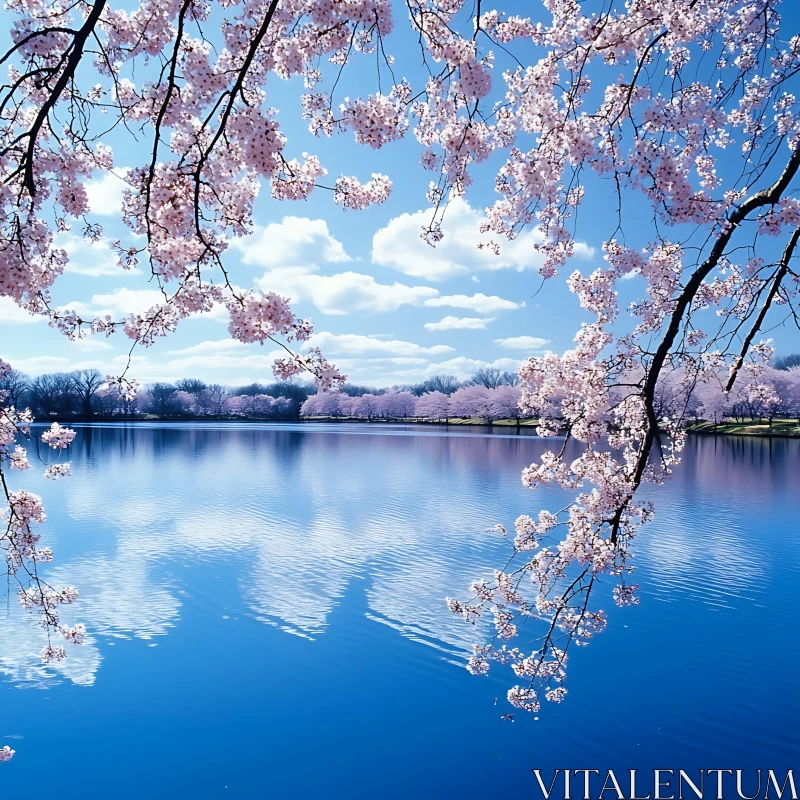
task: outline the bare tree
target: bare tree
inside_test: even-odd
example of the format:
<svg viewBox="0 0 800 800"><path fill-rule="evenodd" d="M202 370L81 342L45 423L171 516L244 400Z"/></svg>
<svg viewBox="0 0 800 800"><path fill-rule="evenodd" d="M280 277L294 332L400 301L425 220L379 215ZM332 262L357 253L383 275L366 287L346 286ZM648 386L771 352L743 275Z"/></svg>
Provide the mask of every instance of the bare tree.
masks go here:
<svg viewBox="0 0 800 800"><path fill-rule="evenodd" d="M479 385L490 389L494 389L507 383L507 373L496 368L490 367L486 367L478 370L472 377L469 382L474 385Z"/></svg>
<svg viewBox="0 0 800 800"><path fill-rule="evenodd" d="M374 387L346 382L342 386L340 391L352 397L360 397L366 394L379 394L381 391Z"/></svg>
<svg viewBox="0 0 800 800"><path fill-rule="evenodd" d="M59 382L56 374L44 374L36 377L32 380L29 386L31 406L37 416L49 417L55 414L59 407Z"/></svg>
<svg viewBox="0 0 800 800"><path fill-rule="evenodd" d="M503 374L503 385L514 386L519 385L519 375L515 372L511 372L505 371Z"/></svg>
<svg viewBox="0 0 800 800"><path fill-rule="evenodd" d="M449 396L461 386L461 382L454 376L450 375L434 375L427 379L423 382L414 386L411 390L415 395L420 396L425 393L437 391Z"/></svg>
<svg viewBox="0 0 800 800"><path fill-rule="evenodd" d="M16 369L12 369L0 379L0 392L5 392L5 403L19 409L23 396L28 389L30 384L30 378L24 373Z"/></svg>
<svg viewBox="0 0 800 800"><path fill-rule="evenodd" d="M159 415L168 415L174 411L174 403L173 396L176 390L174 385L165 383L158 382L149 386L149 392L152 403L152 410Z"/></svg>
<svg viewBox="0 0 800 800"><path fill-rule="evenodd" d="M177 390L186 392L190 394L197 395L209 386L202 380L194 378L182 378L175 383L175 387Z"/></svg>
<svg viewBox="0 0 800 800"><path fill-rule="evenodd" d="M775 368L779 370L788 370L800 366L800 353L796 353L785 356L776 358L774 362Z"/></svg>
<svg viewBox="0 0 800 800"><path fill-rule="evenodd" d="M88 418L94 415L94 399L98 391L105 381L101 373L96 369L83 369L71 373L75 391L79 398L81 413Z"/></svg>

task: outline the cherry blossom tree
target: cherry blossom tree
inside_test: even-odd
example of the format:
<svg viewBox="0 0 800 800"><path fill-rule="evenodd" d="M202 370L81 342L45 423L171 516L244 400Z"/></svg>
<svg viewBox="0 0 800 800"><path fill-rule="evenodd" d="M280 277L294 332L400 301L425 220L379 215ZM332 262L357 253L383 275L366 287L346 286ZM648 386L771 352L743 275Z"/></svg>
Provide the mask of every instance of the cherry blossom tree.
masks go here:
<svg viewBox="0 0 800 800"><path fill-rule="evenodd" d="M306 416L333 416L339 414L340 402L340 397L339 393L320 392L309 397L304 403L301 408L301 415Z"/></svg>
<svg viewBox="0 0 800 800"><path fill-rule="evenodd" d="M520 395L520 387L508 385L500 385L488 391L485 409L489 420L514 419L518 427L523 417L523 413L519 405Z"/></svg>
<svg viewBox="0 0 800 800"><path fill-rule="evenodd" d="M763 379L773 348L757 338L770 318L796 325L797 272L791 267L800 235L796 181L800 158L798 115L792 85L800 63L800 37L781 30L778 2L629 2L621 12L597 3L547 2L554 19L546 25L486 14L483 22L499 37L530 36L548 52L536 65L506 75L510 99L504 110L539 139L530 150L515 149L497 178L501 198L488 213L487 231L512 237L526 224L537 223L542 235L543 277L553 277L574 252L576 211L585 199L583 172L594 172L609 189L618 217L603 248L607 265L587 277L573 271L567 283L594 321L581 327L571 351L527 360L519 369L522 407L543 412L541 435L564 434L584 448L581 456L565 459L566 441L523 472L523 484L532 488L553 483L579 492L566 509L517 518L511 565L474 584L470 601L449 600L451 609L471 621L486 613L495 620L496 640L476 648L468 668L483 674L492 661L509 664L521 682L509 691L509 702L523 710L538 712L542 698L561 702L569 646L584 644L607 624L605 614L592 604L594 590L606 575L618 580L612 596L620 606L638 603L628 547L641 526L653 517L653 505L635 499L642 482L661 482L677 463L683 444L682 416L659 417L656 400L666 376L679 367L689 383L702 382L710 372L726 369L724 392L743 383L747 396L771 405L775 396ZM626 210L638 193L651 209L650 241L636 247L624 244ZM618 320L617 282L632 273L642 276L647 297L631 306L632 328ZM539 622L543 633L528 652L505 645L526 626L526 639ZM771 246L770 237L785 237L782 249ZM726 183L717 172L717 160L725 164Z"/></svg>
<svg viewBox="0 0 800 800"><path fill-rule="evenodd" d="M338 396L338 408L339 414L343 417L355 417L359 415L357 413L359 397L346 394L342 392Z"/></svg>
<svg viewBox="0 0 800 800"><path fill-rule="evenodd" d="M406 418L414 415L416 405L414 396L408 391L390 391L379 396L377 406L379 416L389 419L395 419Z"/></svg>
<svg viewBox="0 0 800 800"><path fill-rule="evenodd" d="M20 602L25 608L39 610L46 636L46 644L41 652L42 660L46 663L63 659L66 655L65 647L57 642L56 636L76 644L83 642L85 628L83 624L68 626L61 624L59 614L60 606L73 603L78 595L74 587L53 587L39 574L38 565L52 561L53 554L49 547L39 546L40 536L37 529L46 519L41 497L23 489L13 490L8 483L5 470L0 472L0 479L6 506L2 511L0 522L5 529L0 536L0 548L4 554L9 578L17 587ZM19 443L20 439L30 439L32 418L29 411L18 412L13 406L5 405L5 393L0 391L0 462L9 470L22 472L32 468L26 448ZM41 436L41 440L56 452L66 450L75 436L75 432L54 422ZM55 461L46 466L45 477L55 480L70 475L70 462ZM9 747L0 751L0 761L9 760L13 754ZM0 359L0 377L7 375L12 368Z"/></svg>
<svg viewBox="0 0 800 800"><path fill-rule="evenodd" d="M789 417L798 417L800 413L800 367L793 367L787 370L780 370L770 367L765 372L764 381L771 386L777 399L775 410L778 415Z"/></svg>
<svg viewBox="0 0 800 800"><path fill-rule="evenodd" d="M265 394L258 394L254 395L237 395L227 399L226 408L229 413L246 417L267 418L284 418L290 416L290 401L286 398L280 397L276 398Z"/></svg>
<svg viewBox="0 0 800 800"><path fill-rule="evenodd" d="M296 317L283 296L238 287L231 279L225 252L232 240L251 232L253 204L263 184L279 200L300 200L323 188L347 211L384 202L392 187L389 175L328 177L319 157L294 154L270 101L268 77L303 77L302 115L316 136L346 134L376 151L414 132L431 178L427 196L434 209L421 235L433 246L443 238L448 202L470 190L478 165L500 163L493 183L500 198L486 211L483 247L495 253L527 227L536 226L541 277L552 280L573 256L587 197L608 229L602 248L605 264L587 276L573 271L566 283L592 321L581 326L572 349L524 361L519 371L521 411L542 416L541 435L563 435L583 448L580 457L567 459L564 441L523 472L526 487L556 484L576 492L574 501L561 510L518 518L510 565L473 587L471 599L449 603L469 621L486 612L496 623L497 641L476 648L469 669L481 674L493 660L509 664L521 682L508 693L514 706L536 712L542 697L560 702L570 643L583 644L606 623L592 595L609 575L618 604L637 603L628 545L655 512L635 494L643 482L663 481L679 459L683 439L680 417L659 418L655 400L661 383L675 368L696 385L711 371L726 370L725 392L743 383L748 394L770 402L762 377L772 351L760 332L781 321L797 325L795 251L800 232L800 203L796 196L800 129L794 85L800 72L800 38L782 24L779 0L630 0L620 9L601 0L544 0L529 19L463 0L148 0L122 11L105 0L11 0L11 45L1 59L9 73L0 93L0 292L72 337L123 333L134 348L148 346L188 317L221 305L228 312L230 335L243 342L271 342L288 352L274 367L279 379L309 371L323 390L335 389L344 379L319 351L307 346L312 325ZM122 218L131 233L115 244L121 269L141 264L164 299L144 313L93 319L54 306L49 291L69 262L53 236L75 225L92 241L104 235L88 206L86 181L119 165L107 141L110 133L135 139L139 161L126 174ZM38 500L17 513L7 491L10 515L4 543L35 571L27 530L43 516ZM341 95L340 78L355 60L375 70L377 92L349 99ZM418 51L407 65L393 59L390 35L402 8ZM645 293L622 318L618 302L618 282L633 274ZM135 377L127 370L106 380L123 397L132 397ZM524 627L537 642L528 652L504 645ZM42 589L38 598L49 622L53 599ZM371 417L378 398L358 401ZM2 451L2 469L9 468L14 448Z"/></svg>
<svg viewBox="0 0 800 800"><path fill-rule="evenodd" d="M358 400L352 406L354 416L370 419L380 416L380 405L379 407L380 395L370 393L366 393L355 399Z"/></svg>
<svg viewBox="0 0 800 800"><path fill-rule="evenodd" d="M715 427L727 417L732 415L734 406L740 399L742 395L740 388L736 387L730 392L725 391L725 383L721 375L717 380L713 376L709 377L698 385L695 393L698 403L698 416L712 423Z"/></svg>
<svg viewBox="0 0 800 800"><path fill-rule="evenodd" d="M414 412L417 417L436 421L449 419L450 409L450 398L445 394L439 391L431 391L423 394L417 399Z"/></svg>
<svg viewBox="0 0 800 800"><path fill-rule="evenodd" d="M188 414L197 408L197 397L191 393L181 390L175 390L170 397L170 406L172 413L179 414Z"/></svg>
<svg viewBox="0 0 800 800"><path fill-rule="evenodd" d="M478 384L461 387L450 396L449 411L451 416L466 418L475 417L486 419L490 417L489 404L490 389L483 385Z"/></svg>
<svg viewBox="0 0 800 800"><path fill-rule="evenodd" d="M195 395L194 407L197 413L202 415L221 416L228 412L229 393L222 385L214 384L203 389Z"/></svg>

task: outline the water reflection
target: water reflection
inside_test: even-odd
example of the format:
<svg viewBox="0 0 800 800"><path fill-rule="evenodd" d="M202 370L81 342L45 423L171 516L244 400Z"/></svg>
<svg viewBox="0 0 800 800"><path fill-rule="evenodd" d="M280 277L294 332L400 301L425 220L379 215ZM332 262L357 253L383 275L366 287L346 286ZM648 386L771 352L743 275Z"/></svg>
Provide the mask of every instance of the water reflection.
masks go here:
<svg viewBox="0 0 800 800"><path fill-rule="evenodd" d="M26 474L26 485L45 496L50 518L46 533L57 554L52 582L79 586L82 598L65 618L85 621L93 638L61 664L44 668L37 660L42 630L12 602L0 622L0 671L17 685L43 685L64 680L86 685L94 681L103 661L100 643L116 638L153 639L179 624L184 603L206 611L211 627L226 618L218 598L221 586L236 586L239 611L288 633L311 639L324 635L345 593L354 588L366 596L367 618L457 659L480 634L449 615L441 601L504 560L507 545L483 533L494 522L511 523L516 515L563 503L568 495L555 490L531 493L520 487L519 471L553 443L526 436L405 426L211 425L79 426L73 454L73 479L52 485ZM755 615L768 598L776 565L795 571L800 544L781 527L791 517L800 479L795 469L800 441L720 438L692 438L682 465L667 487L654 493L658 518L637 543L643 597L673 603L688 601ZM654 612L643 607L625 613L632 626L644 626ZM204 581L192 579L192 566L204 566Z"/></svg>

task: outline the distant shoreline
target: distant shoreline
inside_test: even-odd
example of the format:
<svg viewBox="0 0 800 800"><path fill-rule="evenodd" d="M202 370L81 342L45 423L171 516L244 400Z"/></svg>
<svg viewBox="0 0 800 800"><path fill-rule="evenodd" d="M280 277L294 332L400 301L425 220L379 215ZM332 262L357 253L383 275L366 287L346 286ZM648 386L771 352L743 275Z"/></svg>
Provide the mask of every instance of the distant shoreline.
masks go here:
<svg viewBox="0 0 800 800"><path fill-rule="evenodd" d="M223 422L236 423L267 422L279 424L317 424L322 423L337 424L360 423L434 425L445 427L474 427L511 429L532 428L539 424L537 419L522 420L504 419L491 422L475 418L451 418L447 421L412 418L377 418L369 419L334 417L304 417L297 419L278 419L266 417L212 416L194 417L163 417L149 415L145 417L76 417L65 420L59 420L62 424L85 423L102 424L123 423L218 423ZM760 422L738 422L715 425L708 422L695 423L687 428L687 433L705 436L741 436L767 438L800 438L800 420L792 419L773 420L773 426ZM34 420L34 424L50 424L53 420Z"/></svg>
<svg viewBox="0 0 800 800"><path fill-rule="evenodd" d="M768 438L800 438L800 422L796 420L774 420L771 427L766 423L756 423L752 422L740 423L727 423L716 426L708 422L696 423L687 429L689 433L705 436L742 436Z"/></svg>

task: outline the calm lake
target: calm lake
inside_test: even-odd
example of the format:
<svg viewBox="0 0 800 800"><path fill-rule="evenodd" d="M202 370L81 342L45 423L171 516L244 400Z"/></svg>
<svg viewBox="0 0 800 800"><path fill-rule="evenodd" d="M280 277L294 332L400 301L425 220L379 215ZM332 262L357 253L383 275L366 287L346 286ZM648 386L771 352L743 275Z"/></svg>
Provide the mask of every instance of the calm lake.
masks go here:
<svg viewBox="0 0 800 800"><path fill-rule="evenodd" d="M44 667L36 657L44 638L35 616L22 611L14 597L0 609L0 743L18 751L12 762L0 766L0 800L53 791L61 798L430 798L541 797L531 769L727 768L800 769L800 689L798 685L800 553L800 441L692 437L682 464L666 487L648 490L658 514L636 542L640 606L613 608L610 579L600 588L610 627L588 647L572 652L564 704L545 704L536 719L518 712L514 723L500 720L514 675L499 665L486 677L469 676L462 663L476 632L446 611L444 596L465 597L468 583L505 562L509 544L484 532L489 526L563 502L562 491L523 489L519 471L554 443L531 436L426 426L335 424L192 424L76 426L72 478L50 483L34 468L13 483L42 494L48 515L42 542L53 547L52 582L77 586L82 596L63 619L86 624L92 638L59 665Z"/></svg>

